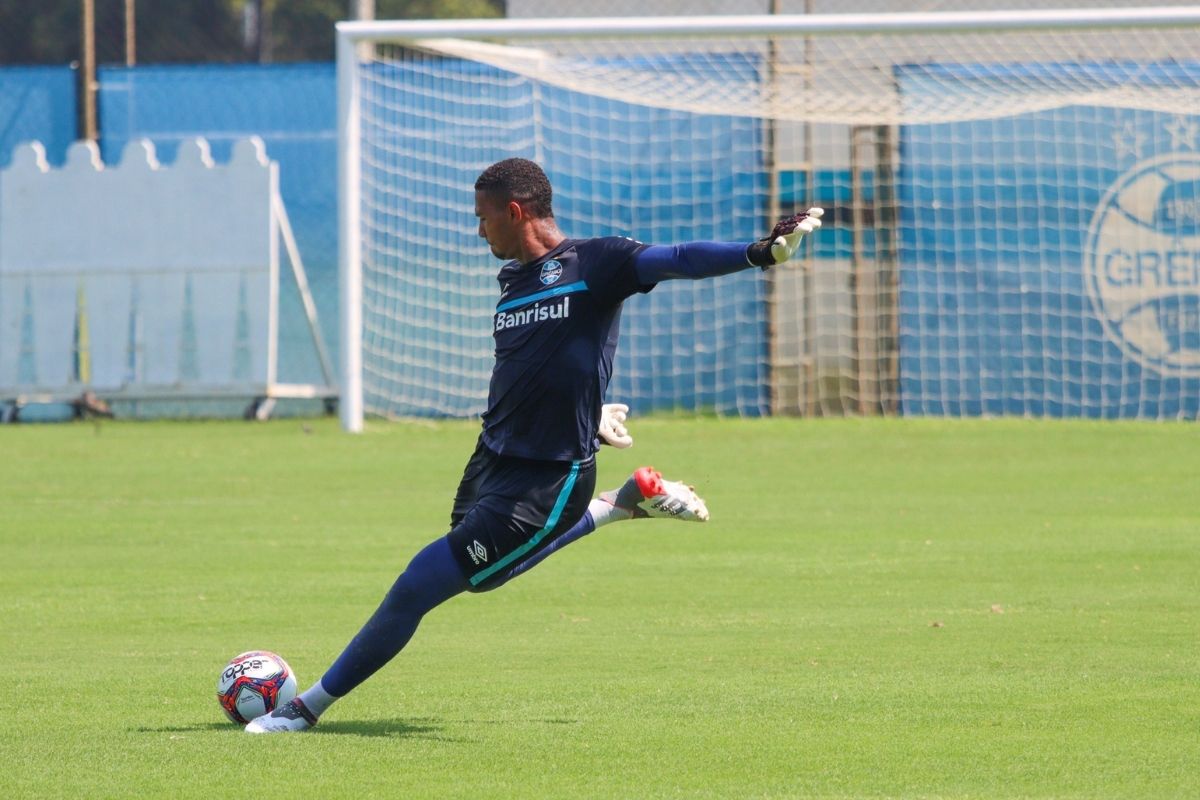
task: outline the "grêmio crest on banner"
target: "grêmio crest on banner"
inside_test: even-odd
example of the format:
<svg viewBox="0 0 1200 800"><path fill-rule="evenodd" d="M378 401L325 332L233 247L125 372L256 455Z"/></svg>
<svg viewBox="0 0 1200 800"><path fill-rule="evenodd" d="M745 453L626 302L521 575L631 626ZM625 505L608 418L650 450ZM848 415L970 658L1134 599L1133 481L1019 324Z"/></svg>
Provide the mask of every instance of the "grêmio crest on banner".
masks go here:
<svg viewBox="0 0 1200 800"><path fill-rule="evenodd" d="M1122 173L1103 195L1089 226L1084 255L1085 282L1092 305L1108 337L1127 356L1144 367L1169 376L1200 376L1200 151L1200 122L1196 117L1174 116L1164 126L1173 151L1142 158L1142 146L1148 137L1128 121L1114 136L1118 153L1140 159Z"/></svg>

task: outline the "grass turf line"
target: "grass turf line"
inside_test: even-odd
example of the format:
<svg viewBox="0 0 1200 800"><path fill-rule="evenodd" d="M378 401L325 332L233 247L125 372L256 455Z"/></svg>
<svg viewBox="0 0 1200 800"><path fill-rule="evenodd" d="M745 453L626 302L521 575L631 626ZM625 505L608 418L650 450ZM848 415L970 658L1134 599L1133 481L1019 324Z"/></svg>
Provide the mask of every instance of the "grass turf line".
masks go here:
<svg viewBox="0 0 1200 800"><path fill-rule="evenodd" d="M611 487L642 462L698 485L714 515L707 527L646 520L607 527L498 592L454 599L429 615L410 648L303 737L247 737L223 719L212 692L224 660L245 649L272 648L288 658L306 687L329 664L419 547L441 533L477 424L373 424L363 437L341 436L332 421L8 426L0 428L0 645L9 678L0 737L0 797L206 797L285 792L302 796L667 797L1179 797L1200 795L1200 677L1197 522L1200 430L1190 425L1036 421L636 419L634 449L601 453L600 487Z"/></svg>

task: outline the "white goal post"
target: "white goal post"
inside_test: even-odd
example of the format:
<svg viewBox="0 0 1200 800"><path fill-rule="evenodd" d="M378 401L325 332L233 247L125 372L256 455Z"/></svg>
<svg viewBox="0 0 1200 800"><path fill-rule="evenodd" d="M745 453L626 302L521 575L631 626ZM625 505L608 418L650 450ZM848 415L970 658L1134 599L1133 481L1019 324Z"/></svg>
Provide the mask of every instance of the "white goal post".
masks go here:
<svg viewBox="0 0 1200 800"><path fill-rule="evenodd" d="M474 232L473 178L491 162L517 154L542 162L554 183L556 215L567 236L624 235L651 242L757 239L782 212L819 203L832 210L803 258L783 271L668 284L628 304L610 395L640 408L750 415L873 413L1178 418L1200 416L1200 6L875 14L344 22L337 25L342 425L360 431L364 416L475 416L486 402L498 265Z"/></svg>

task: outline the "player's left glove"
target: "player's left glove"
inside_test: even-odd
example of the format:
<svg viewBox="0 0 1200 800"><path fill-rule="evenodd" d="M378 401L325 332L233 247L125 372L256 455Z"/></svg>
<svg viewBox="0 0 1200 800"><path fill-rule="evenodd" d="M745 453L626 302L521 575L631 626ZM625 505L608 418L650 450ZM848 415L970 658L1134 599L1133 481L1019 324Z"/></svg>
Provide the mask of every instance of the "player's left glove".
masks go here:
<svg viewBox="0 0 1200 800"><path fill-rule="evenodd" d="M603 442L620 449L631 447L633 439L626 429L625 422L629 410L627 405L621 404L603 404L598 434Z"/></svg>
<svg viewBox="0 0 1200 800"><path fill-rule="evenodd" d="M804 236L820 228L824 209L817 207L813 207L802 213L781 219L768 236L749 245L747 249L747 258L749 262L764 269L768 267L784 263L792 257L798 249Z"/></svg>

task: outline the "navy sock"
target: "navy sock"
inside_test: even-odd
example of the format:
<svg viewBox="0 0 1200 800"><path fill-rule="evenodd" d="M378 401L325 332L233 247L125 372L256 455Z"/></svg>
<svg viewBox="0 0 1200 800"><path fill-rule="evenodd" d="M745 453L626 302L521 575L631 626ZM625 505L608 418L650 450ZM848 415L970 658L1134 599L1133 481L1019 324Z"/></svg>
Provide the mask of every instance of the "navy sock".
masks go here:
<svg viewBox="0 0 1200 800"><path fill-rule="evenodd" d="M321 679L321 684L329 694L340 697L354 689L399 653L411 638L425 613L452 597L466 590L469 585L452 553L447 539L444 537L429 544L416 555L389 591L379 607Z"/></svg>

